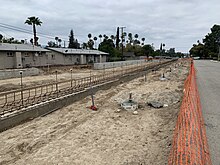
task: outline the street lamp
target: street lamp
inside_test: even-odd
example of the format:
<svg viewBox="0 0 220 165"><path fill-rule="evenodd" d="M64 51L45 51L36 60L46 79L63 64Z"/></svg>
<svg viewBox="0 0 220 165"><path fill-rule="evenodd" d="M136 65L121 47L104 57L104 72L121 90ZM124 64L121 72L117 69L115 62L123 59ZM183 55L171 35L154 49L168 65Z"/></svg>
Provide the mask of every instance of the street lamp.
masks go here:
<svg viewBox="0 0 220 165"><path fill-rule="evenodd" d="M23 71L18 72L20 73L20 81L21 85L20 83L21 87L21 100L23 106L23 84L22 77L23 79L22 75L23 77Z"/></svg>

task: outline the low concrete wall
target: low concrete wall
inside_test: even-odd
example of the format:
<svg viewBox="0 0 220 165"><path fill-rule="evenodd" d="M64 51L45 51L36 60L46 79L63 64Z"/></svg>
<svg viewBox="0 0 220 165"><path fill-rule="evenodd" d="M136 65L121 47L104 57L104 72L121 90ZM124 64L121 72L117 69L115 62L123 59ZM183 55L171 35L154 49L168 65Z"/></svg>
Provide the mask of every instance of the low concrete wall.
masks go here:
<svg viewBox="0 0 220 165"><path fill-rule="evenodd" d="M40 69L34 68L27 68L23 69L12 69L4 70L0 70L0 79L4 79L15 78L20 77L20 71L22 71L23 77L27 76L31 76L38 75L40 71L38 70Z"/></svg>
<svg viewBox="0 0 220 165"><path fill-rule="evenodd" d="M110 62L98 63L94 63L94 69L98 70L101 69L106 69L110 68L119 67L130 65L134 65L137 64L135 65L141 64L147 62L144 60L133 60L129 61L124 61Z"/></svg>
<svg viewBox="0 0 220 165"><path fill-rule="evenodd" d="M94 69L96 70L107 69L111 68L120 67L132 65L139 65L145 63L159 62L159 60L153 60L150 62L149 62L145 60L130 60L128 61L124 61L110 62L98 63L94 63Z"/></svg>
<svg viewBox="0 0 220 165"><path fill-rule="evenodd" d="M54 111L71 104L84 98L90 95L91 95L91 93L95 94L97 91L110 89L112 86L116 86L122 83L127 82L144 75L149 72L154 68L152 67L148 67L147 70L142 72L126 75L120 78L113 81L108 82L91 87L93 88L88 88L82 91L64 96L50 101L40 103L40 104L32 106L22 110L20 114L11 115L10 117L2 118L0 118L0 132L10 128L19 124L35 118L37 117L46 115ZM158 69L167 65L169 65L169 62L162 66L158 66L157 69Z"/></svg>

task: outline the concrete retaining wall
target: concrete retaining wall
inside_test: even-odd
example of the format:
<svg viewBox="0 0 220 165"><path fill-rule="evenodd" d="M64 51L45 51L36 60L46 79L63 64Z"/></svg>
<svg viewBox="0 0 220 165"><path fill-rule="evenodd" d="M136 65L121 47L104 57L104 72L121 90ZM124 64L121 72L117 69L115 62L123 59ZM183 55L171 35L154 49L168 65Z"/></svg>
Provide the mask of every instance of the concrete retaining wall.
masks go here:
<svg viewBox="0 0 220 165"><path fill-rule="evenodd" d="M27 76L31 76L38 75L40 71L38 70L40 69L34 68L27 68L23 69L12 69L4 70L0 70L0 79L4 79L15 78L20 77L20 71L22 71L23 77Z"/></svg>

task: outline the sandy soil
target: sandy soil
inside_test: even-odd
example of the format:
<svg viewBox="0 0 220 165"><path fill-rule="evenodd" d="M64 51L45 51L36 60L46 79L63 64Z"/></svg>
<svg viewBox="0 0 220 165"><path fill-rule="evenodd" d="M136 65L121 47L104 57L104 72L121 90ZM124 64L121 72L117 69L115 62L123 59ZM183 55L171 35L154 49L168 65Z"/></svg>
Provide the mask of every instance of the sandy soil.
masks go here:
<svg viewBox="0 0 220 165"><path fill-rule="evenodd" d="M66 164L89 165L93 164L98 165L122 165L151 164L158 165L167 164L168 156L171 143L172 135L181 100L183 87L183 82L186 77L188 70L188 64L186 63L171 72L167 72L165 75L168 79L164 81L159 80L162 73L168 71L168 69L161 69L160 72L148 74L146 83L143 77L120 85L105 91L100 91L95 94L95 102L98 107L98 111L92 111L86 107L91 106L91 99L88 97L71 105L46 116L39 118L15 127L0 134L1 143L0 144L0 164L34 164L38 165L47 164ZM134 115L132 112L121 109L119 103L127 99L130 92L133 94L133 99L139 103L138 114ZM168 107L157 109L147 106L146 102L154 100L168 105Z"/></svg>

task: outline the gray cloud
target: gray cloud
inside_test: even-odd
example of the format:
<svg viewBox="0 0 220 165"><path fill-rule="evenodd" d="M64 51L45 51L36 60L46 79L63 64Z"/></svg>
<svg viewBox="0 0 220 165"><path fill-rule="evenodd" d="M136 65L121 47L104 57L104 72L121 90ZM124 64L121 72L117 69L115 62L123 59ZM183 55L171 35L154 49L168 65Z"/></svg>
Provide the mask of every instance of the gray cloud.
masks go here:
<svg viewBox="0 0 220 165"><path fill-rule="evenodd" d="M62 1L44 0L8 0L6 1L0 0L1 5L0 10L1 17L0 22L31 30L31 26L24 25L25 19L30 16L38 16L43 22L42 27L37 27L38 31L49 35L58 36L68 41L69 30L73 29L76 37L81 42L86 42L88 33L92 33L94 37L100 34L106 34L108 35L115 34L117 26L126 26L125 31L139 34L139 38L146 37L146 43L154 43L155 47L159 48L161 42L166 43L166 48L175 47L177 51L187 52L190 48L198 39L201 40L209 31L212 26L220 23L220 15L219 11L220 7L220 2L217 0L204 1L194 0L189 1L185 0L117 0L106 1L100 0L77 0L73 1L69 0ZM0 33L13 36L20 39L26 38L29 39L33 36L27 34L11 31L0 27ZM41 37L39 42L46 44L49 39Z"/></svg>

